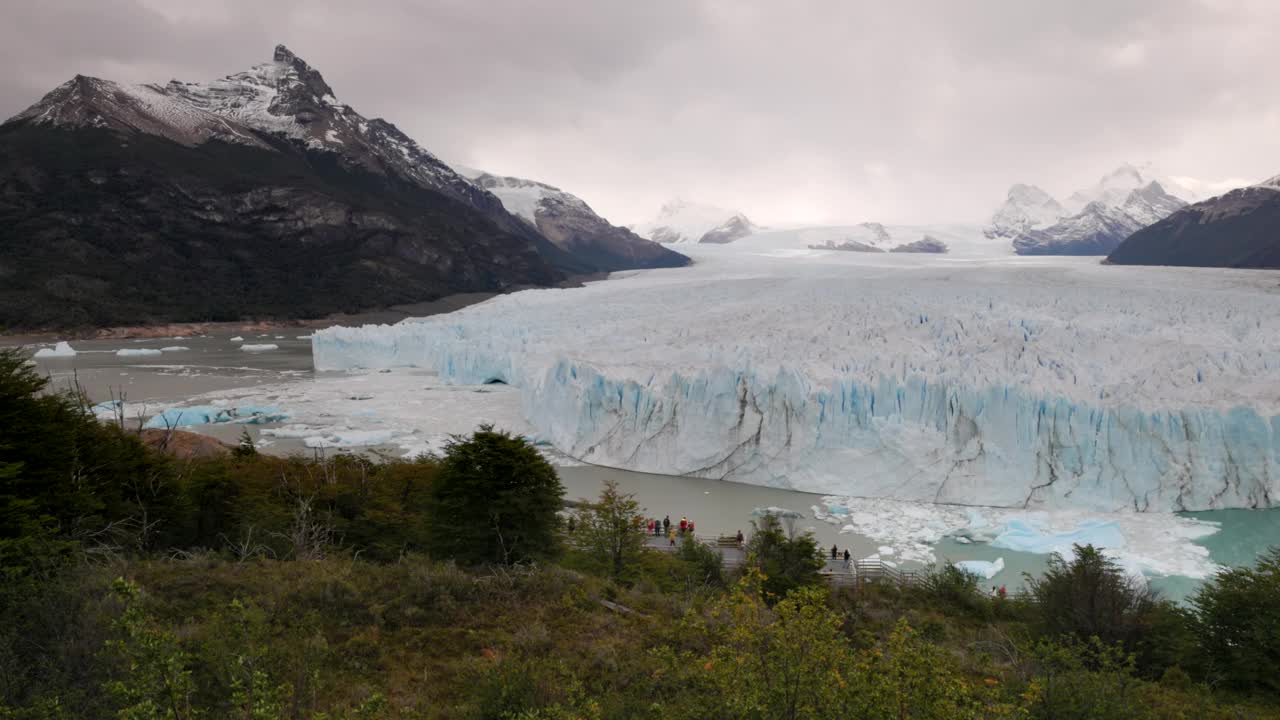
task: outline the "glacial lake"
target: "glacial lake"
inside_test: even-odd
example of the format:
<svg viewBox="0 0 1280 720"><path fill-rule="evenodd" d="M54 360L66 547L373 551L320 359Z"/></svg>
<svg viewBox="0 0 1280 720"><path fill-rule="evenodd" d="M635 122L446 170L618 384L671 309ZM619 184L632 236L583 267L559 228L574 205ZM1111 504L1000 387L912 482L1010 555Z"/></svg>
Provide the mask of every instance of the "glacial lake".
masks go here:
<svg viewBox="0 0 1280 720"><path fill-rule="evenodd" d="M95 403L125 394L128 404L154 411L214 391L314 382L325 378L343 380L343 374L314 372L311 363L311 347L303 329L292 329L263 333L138 340L92 340L71 342L78 352L75 357L39 359L35 363L60 389L78 383ZM822 495L700 478L657 475L586 465L558 467L568 498L595 497L606 479L615 479L625 491L634 493L649 516L691 517L697 524L699 534L732 534L739 530L749 532L753 509L773 506L796 510L806 516L793 522L796 531L812 530L824 549L834 544L860 558L877 552L880 542L854 534L839 534L839 526L814 519L811 507L821 504ZM1188 517L1220 524L1219 532L1194 541L1208 550L1211 561L1223 565L1249 565L1269 546L1280 545L1280 509L1252 510L1232 509L1181 514ZM1044 569L1047 556L1001 549L980 543L962 544L947 537L933 547L938 560L1004 560L1005 570L985 583L1016 589L1022 585L1022 572L1036 574ZM1197 579L1173 576L1150 578L1150 583L1171 598L1183 599L1200 585ZM220 425L192 427L232 443L246 425ZM315 452L296 440L274 440L265 450L281 454ZM173 347L188 348L141 356L117 356L117 350L157 349ZM232 337L242 337L245 344L277 344L277 350L246 353ZM255 436L271 426L247 426Z"/></svg>

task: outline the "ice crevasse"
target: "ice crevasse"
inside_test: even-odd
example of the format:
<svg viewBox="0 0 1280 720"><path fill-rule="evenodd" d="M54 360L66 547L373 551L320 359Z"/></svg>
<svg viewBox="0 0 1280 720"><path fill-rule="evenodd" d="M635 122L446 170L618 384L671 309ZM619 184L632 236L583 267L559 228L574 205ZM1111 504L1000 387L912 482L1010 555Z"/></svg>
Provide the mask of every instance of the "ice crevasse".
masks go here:
<svg viewBox="0 0 1280 720"><path fill-rule="evenodd" d="M558 450L588 462L654 473L693 475L834 494L988 506L1154 511L1273 506L1280 495L1280 417L1263 404L1206 402L1205 375L1217 372L1225 384L1280 379L1280 355L1274 347L1217 349L1209 343L1171 344L1158 313L1177 312L1210 328L1230 306L1188 310L1199 302L1169 303L1156 292L1095 288L1072 309L1005 288L1001 306L980 291L943 298L926 282L918 297L897 301L871 279L858 288L856 317L823 318L823 313L848 313L847 305L813 305L814 278L795 282L769 282L769 308L750 314L751 323L766 323L791 292L801 307L780 309L781 317L805 311L823 339L821 351L784 337L712 347L731 316L707 311L694 329L675 317L662 324L661 298L635 298L654 288L617 281L573 291L540 291L538 300L511 295L451 315L392 326L328 329L313 336L314 361L320 370L411 366L435 369L445 381L468 385L499 381L521 388L526 417ZM1157 344L1158 359L1117 379L1110 364ZM642 327L595 319L630 317L647 301L659 306ZM1275 329L1238 316L1228 324L1237 337ZM1117 316L1088 323L1110 299L1119 304ZM555 328L538 324L549 303L559 310ZM1123 302L1149 303L1153 318L1145 318ZM600 350L608 338L627 338L618 349ZM891 356L881 347L908 348Z"/></svg>

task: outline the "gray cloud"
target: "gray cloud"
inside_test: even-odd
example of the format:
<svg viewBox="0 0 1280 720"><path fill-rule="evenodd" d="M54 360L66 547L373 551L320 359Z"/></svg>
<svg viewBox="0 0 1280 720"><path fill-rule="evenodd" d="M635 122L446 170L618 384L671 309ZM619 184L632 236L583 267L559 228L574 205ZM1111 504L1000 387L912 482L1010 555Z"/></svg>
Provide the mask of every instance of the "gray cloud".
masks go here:
<svg viewBox="0 0 1280 720"><path fill-rule="evenodd" d="M131 82L208 79L266 60L275 42L283 42L322 71L339 96L367 115L387 117L442 157L498 172L534 177L575 191L616 222L643 219L674 194L742 209L766 222L977 219L989 213L1012 181L1033 181L1060 195L1125 161L1152 162L1170 174L1213 180L1231 177L1258 179L1280 173L1280 104L1270 72L1280 35L1280 4L1265 0L1080 0L1070 3L1032 3L1022 0L875 2L728 0L619 1L519 0L466 1L231 0L196 4L183 0L13 0L0 27L0 115L10 116L77 72Z"/></svg>

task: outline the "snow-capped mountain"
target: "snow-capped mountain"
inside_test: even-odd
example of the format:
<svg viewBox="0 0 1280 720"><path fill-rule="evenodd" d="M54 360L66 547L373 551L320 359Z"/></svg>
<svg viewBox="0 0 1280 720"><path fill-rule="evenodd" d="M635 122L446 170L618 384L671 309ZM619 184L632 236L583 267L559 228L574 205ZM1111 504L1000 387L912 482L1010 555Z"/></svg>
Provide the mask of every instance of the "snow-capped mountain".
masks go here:
<svg viewBox="0 0 1280 720"><path fill-rule="evenodd" d="M488 212L501 207L492 196L480 190L385 119L368 119L338 99L321 74L283 45L276 46L271 61L212 82L182 82L175 80L163 86L146 86L149 90L185 101L189 105L262 131L304 143L310 149L337 153L343 161L382 175L390 171Z"/></svg>
<svg viewBox="0 0 1280 720"><path fill-rule="evenodd" d="M988 237L1014 238L1029 230L1050 225L1067 215L1065 209L1048 193L1036 186L1019 183L1012 186L1008 192L1006 200L993 215L985 232Z"/></svg>
<svg viewBox="0 0 1280 720"><path fill-rule="evenodd" d="M677 199L664 204L654 220L631 227L639 235L659 243L698 243L702 242L720 244L730 243L760 230L743 213L714 206Z"/></svg>
<svg viewBox="0 0 1280 720"><path fill-rule="evenodd" d="M1179 209L1156 222L1133 233L1110 254L1107 261L1117 264L1163 265L1251 268L1280 268L1280 175L1266 181Z"/></svg>
<svg viewBox="0 0 1280 720"><path fill-rule="evenodd" d="M432 299L446 293L556 284L569 273L603 269L558 247L525 222L507 212L497 197L466 180L383 119L368 119L339 101L319 73L281 45L269 62L213 82L132 86L78 75L0 127L0 273L0 325L24 328L266 316L309 316Z"/></svg>
<svg viewBox="0 0 1280 720"><path fill-rule="evenodd" d="M1105 175L1092 185L1074 192L1065 202L1059 203L1047 193L1033 186L1015 185L985 231L989 237L1012 238L1015 251L1020 254L1057 254L1082 255L1107 254L1134 231L1162 219L1187 204L1201 199L1196 183L1162 174L1147 165L1137 166L1125 163Z"/></svg>
<svg viewBox="0 0 1280 720"><path fill-rule="evenodd" d="M1021 234L1013 240L1013 248L1020 255L1107 255L1134 232L1165 217L1187 204L1165 191L1159 183L1153 181L1145 186L1131 190L1119 205L1112 205L1100 200L1091 201L1077 213L1043 229L1032 229Z"/></svg>
<svg viewBox="0 0 1280 720"><path fill-rule="evenodd" d="M577 257L587 259L604 271L639 268L677 267L689 264L688 258L657 243L645 239L624 228L614 226L594 212L581 198L550 185L527 179L496 175L455 164L455 169L474 184L498 197L509 212L529 223L554 244Z"/></svg>
<svg viewBox="0 0 1280 720"><path fill-rule="evenodd" d="M1103 177L1094 185L1077 191L1068 198L1064 205L1070 214L1075 214L1092 202L1099 202L1106 206L1117 207L1123 205L1133 191L1147 186L1154 182L1159 184L1167 194L1186 203L1196 202L1204 198L1189 184L1158 171L1146 164L1136 166L1128 163L1124 163Z"/></svg>
<svg viewBox="0 0 1280 720"><path fill-rule="evenodd" d="M71 80L57 87L38 102L9 120L33 125L63 128L95 128L155 135L185 146L196 146L215 139L270 150L267 143L241 124L232 122L174 97L162 89L145 85L129 85L78 75Z"/></svg>

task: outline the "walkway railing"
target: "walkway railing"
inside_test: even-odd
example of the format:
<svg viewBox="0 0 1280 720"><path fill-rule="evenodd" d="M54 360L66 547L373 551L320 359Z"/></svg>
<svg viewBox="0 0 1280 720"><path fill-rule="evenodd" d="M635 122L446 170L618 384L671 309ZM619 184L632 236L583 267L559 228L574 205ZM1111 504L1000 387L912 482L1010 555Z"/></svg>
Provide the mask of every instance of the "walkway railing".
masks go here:
<svg viewBox="0 0 1280 720"><path fill-rule="evenodd" d="M909 587L928 587L933 581L933 574L925 570L904 570L878 559L851 560L848 564L839 559L830 559L819 573L832 587L857 587L870 583L881 583ZM726 567L736 567L745 563L745 553L734 537L694 534L694 540L721 552ZM686 537L677 533L675 546L671 546L666 536L648 535L649 547L664 551L675 551ZM1006 599L1034 602L1034 597L1021 588L1006 595Z"/></svg>

